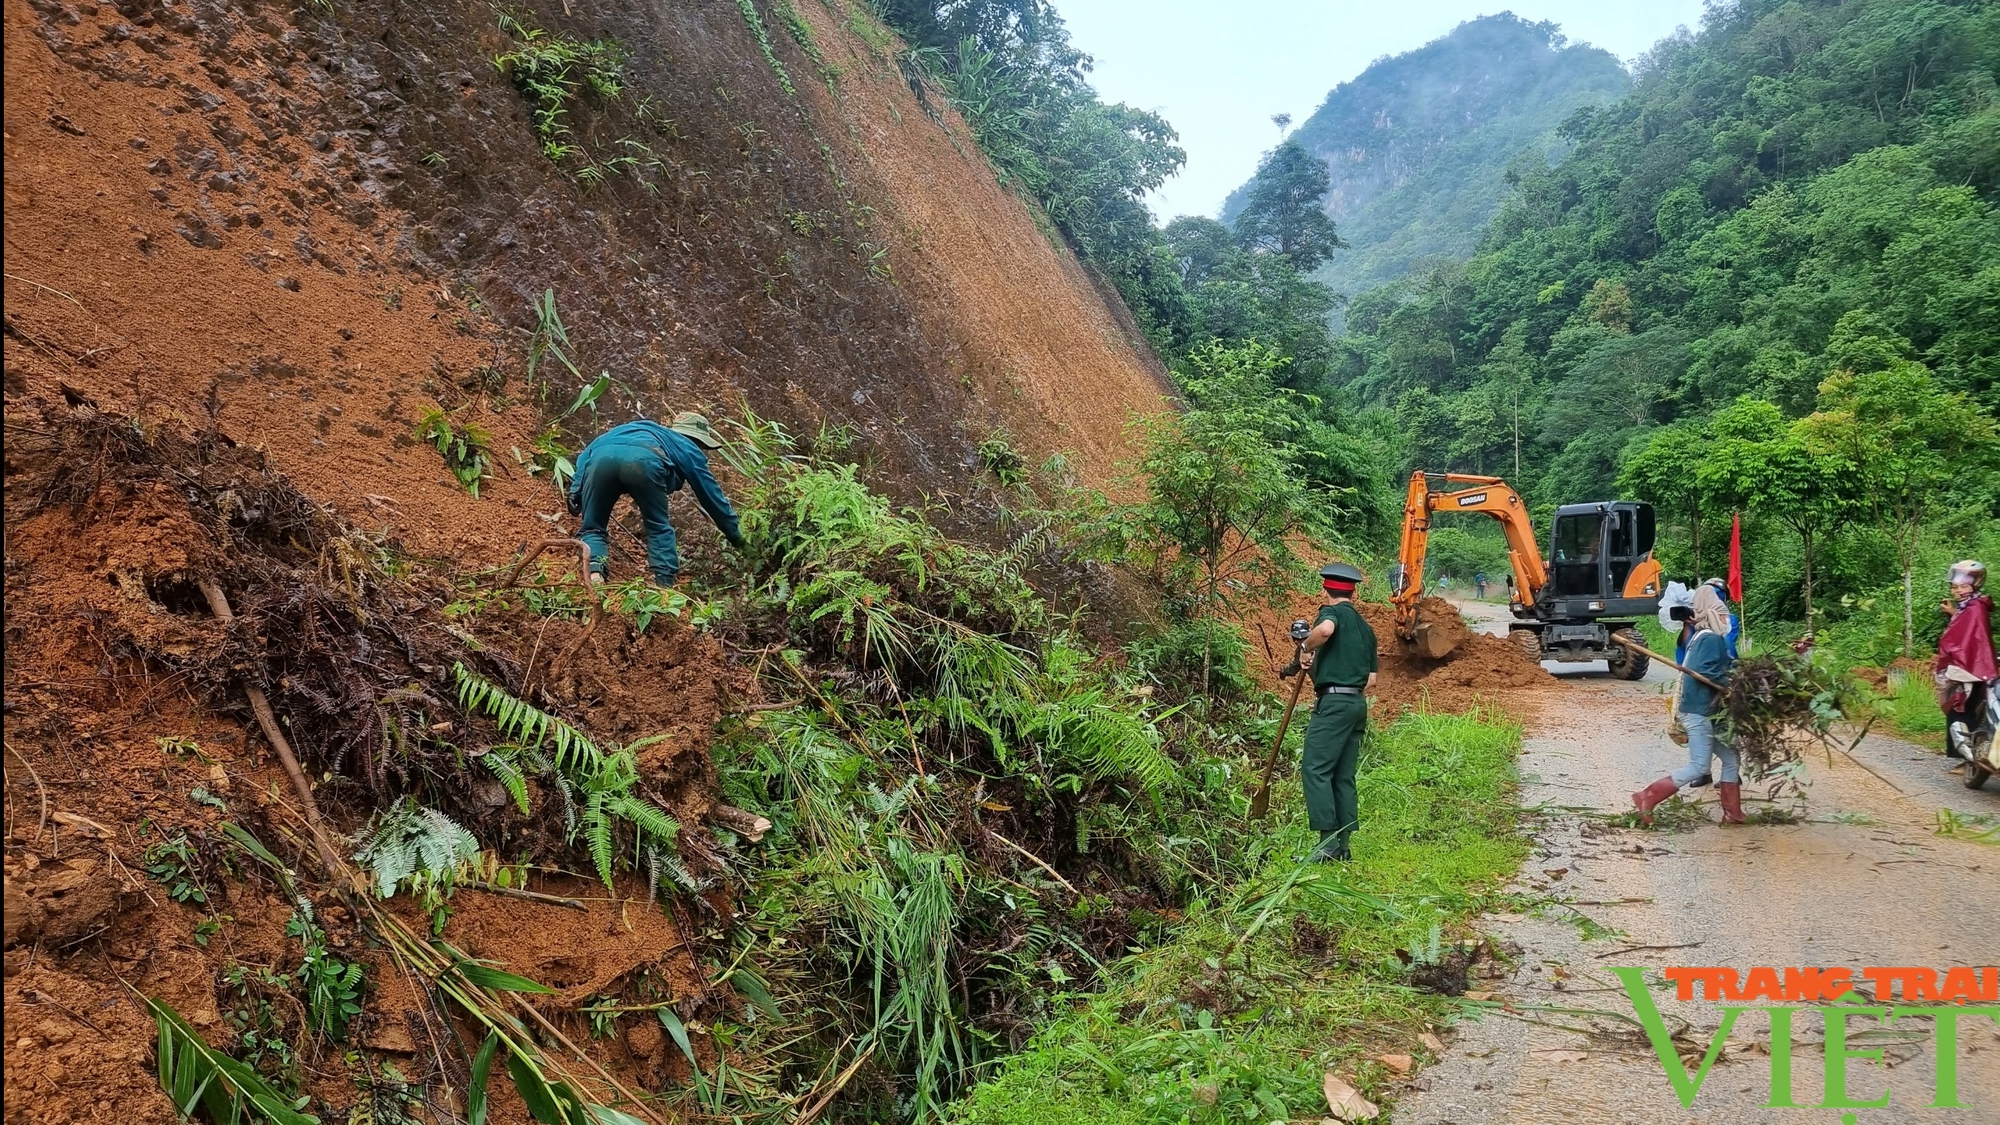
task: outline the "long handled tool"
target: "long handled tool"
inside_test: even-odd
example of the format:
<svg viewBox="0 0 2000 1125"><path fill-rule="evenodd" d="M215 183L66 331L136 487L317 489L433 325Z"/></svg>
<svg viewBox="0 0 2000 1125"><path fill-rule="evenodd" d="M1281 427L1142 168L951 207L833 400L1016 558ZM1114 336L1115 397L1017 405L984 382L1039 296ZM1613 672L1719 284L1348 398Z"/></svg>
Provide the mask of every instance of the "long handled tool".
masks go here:
<svg viewBox="0 0 2000 1125"><path fill-rule="evenodd" d="M1268 815L1270 800L1270 789L1277 759L1304 684L1311 676L1303 669L1297 673L1292 691L1276 737L1263 770L1261 784L1252 797L1248 818L1255 821Z"/></svg>
<svg viewBox="0 0 2000 1125"><path fill-rule="evenodd" d="M1649 657L1655 661L1676 669L1691 676L1698 681L1715 690L1722 691L1726 690L1725 686L1708 677L1628 639L1612 634L1612 641L1624 647Z"/></svg>

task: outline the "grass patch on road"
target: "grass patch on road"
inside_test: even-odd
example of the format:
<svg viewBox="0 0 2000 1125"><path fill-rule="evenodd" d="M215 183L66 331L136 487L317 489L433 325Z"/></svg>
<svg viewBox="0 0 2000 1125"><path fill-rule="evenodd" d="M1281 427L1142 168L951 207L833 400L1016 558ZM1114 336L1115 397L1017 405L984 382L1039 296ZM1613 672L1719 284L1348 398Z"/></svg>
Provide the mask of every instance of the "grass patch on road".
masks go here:
<svg viewBox="0 0 2000 1125"><path fill-rule="evenodd" d="M1103 991L1084 997L956 1105L951 1118L962 1125L1104 1125L1321 1118L1326 1111L1321 1078L1333 1069L1374 1098L1394 1075L1369 1056L1388 1051L1421 1055L1417 1036L1450 1016L1457 1005L1411 987L1412 966L1450 956L1473 916L1499 897L1499 888L1518 868L1528 850L1514 797L1521 728L1499 714L1440 715L1415 712L1370 736L1358 780L1362 821L1352 864L1299 866L1314 837L1304 826L1295 780L1275 793L1281 814L1255 877L1190 904L1178 939L1112 965Z"/></svg>

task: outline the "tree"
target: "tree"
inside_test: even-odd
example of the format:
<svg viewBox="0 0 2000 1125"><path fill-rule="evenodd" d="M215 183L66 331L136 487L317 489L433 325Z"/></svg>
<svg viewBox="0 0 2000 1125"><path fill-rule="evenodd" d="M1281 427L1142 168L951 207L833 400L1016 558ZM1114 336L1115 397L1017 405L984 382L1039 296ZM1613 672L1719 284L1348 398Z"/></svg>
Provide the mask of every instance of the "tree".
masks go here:
<svg viewBox="0 0 2000 1125"><path fill-rule="evenodd" d="M1292 544L1299 534L1328 531L1329 512L1295 468L1299 450L1288 441L1272 439L1297 425L1298 406L1272 381L1284 358L1256 344L1234 349L1213 343L1190 357L1189 395L1195 407L1181 414L1157 414L1137 422L1143 453L1138 466L1147 499L1131 511L1136 543L1163 573L1170 587L1187 592L1193 617L1212 624L1226 612L1248 601L1268 604L1294 588L1302 565ZM1208 693L1213 662L1212 631L1204 642L1202 691Z"/></svg>
<svg viewBox="0 0 2000 1125"><path fill-rule="evenodd" d="M1665 527L1685 526L1690 551L1683 565L1690 574L1698 574L1702 569L1701 548L1705 514L1714 510L1718 503L1698 474L1713 437L1704 421L1684 420L1656 429L1636 442L1624 457L1618 478L1618 492L1653 504L1663 517ZM1661 535L1661 542L1672 545L1678 537Z"/></svg>
<svg viewBox="0 0 2000 1125"><path fill-rule="evenodd" d="M1852 512L1856 497L1854 466L1838 451L1808 441L1801 425L1787 423L1775 403L1747 396L1716 414L1711 423L1713 438L1695 468L1695 476L1706 493L1744 510L1774 518L1791 528L1800 538L1806 632L1815 630L1814 583L1816 546Z"/></svg>
<svg viewBox="0 0 2000 1125"><path fill-rule="evenodd" d="M1327 165L1293 141L1285 141L1264 158L1248 191L1247 203L1235 218L1234 229L1240 244L1251 251L1282 255L1301 273L1309 273L1346 244L1338 236L1334 222L1323 210L1323 200L1331 185Z"/></svg>
<svg viewBox="0 0 2000 1125"><path fill-rule="evenodd" d="M1495 420L1504 422L1511 449L1512 472L1516 488L1521 488L1523 411L1534 409L1537 396L1535 358L1527 349L1525 324L1517 322L1507 329L1481 369L1482 380L1475 390Z"/></svg>
<svg viewBox="0 0 2000 1125"><path fill-rule="evenodd" d="M1912 572L1926 516L1963 474L1978 472L1991 464L1997 444L1994 421L1962 394L1944 391L1923 364L1893 356L1900 348L1879 345L1877 337L1861 337L1847 349L1851 354L1872 355L1882 366L1876 370L1839 370L1822 384L1818 411L1801 422L1800 433L1809 447L1852 464L1862 502L1894 543L1903 589L1903 653L1908 657L1914 648Z"/></svg>

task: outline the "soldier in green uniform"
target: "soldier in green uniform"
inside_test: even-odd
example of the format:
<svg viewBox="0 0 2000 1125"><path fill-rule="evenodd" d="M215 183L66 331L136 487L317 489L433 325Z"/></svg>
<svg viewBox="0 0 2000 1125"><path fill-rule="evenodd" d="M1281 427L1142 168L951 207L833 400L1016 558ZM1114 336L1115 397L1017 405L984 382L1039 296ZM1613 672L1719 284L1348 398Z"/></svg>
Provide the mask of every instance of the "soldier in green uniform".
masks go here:
<svg viewBox="0 0 2000 1125"><path fill-rule="evenodd" d="M1301 774L1310 827L1321 835L1310 860L1325 862L1350 859L1349 840L1358 823L1356 776L1359 754L1367 722L1367 691L1376 686L1378 663L1376 636L1353 604L1353 595L1363 575L1351 565L1333 562L1319 572L1330 603L1319 611L1316 624L1304 642L1303 666L1310 670L1316 696L1305 738Z"/></svg>

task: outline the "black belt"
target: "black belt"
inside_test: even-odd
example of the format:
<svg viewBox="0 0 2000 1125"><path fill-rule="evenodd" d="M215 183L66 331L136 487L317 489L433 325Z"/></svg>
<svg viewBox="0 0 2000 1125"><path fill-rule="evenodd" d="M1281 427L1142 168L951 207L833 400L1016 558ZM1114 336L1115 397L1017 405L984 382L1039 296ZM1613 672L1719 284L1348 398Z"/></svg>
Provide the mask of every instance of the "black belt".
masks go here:
<svg viewBox="0 0 2000 1125"><path fill-rule="evenodd" d="M1334 685L1327 685L1317 689L1317 694L1324 696L1329 694L1350 695L1362 695L1365 689L1360 686Z"/></svg>

